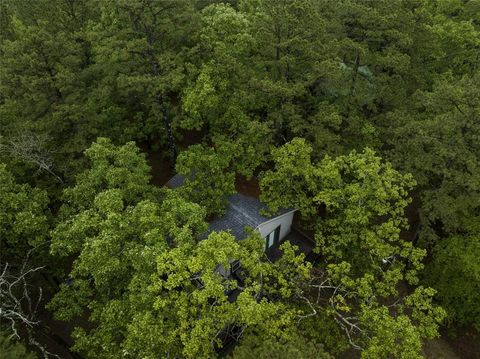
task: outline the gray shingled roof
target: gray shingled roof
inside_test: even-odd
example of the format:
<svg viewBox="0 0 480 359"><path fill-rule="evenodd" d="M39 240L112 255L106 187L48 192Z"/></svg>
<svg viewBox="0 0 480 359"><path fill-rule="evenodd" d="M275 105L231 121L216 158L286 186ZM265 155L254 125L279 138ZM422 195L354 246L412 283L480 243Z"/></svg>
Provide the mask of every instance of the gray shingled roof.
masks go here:
<svg viewBox="0 0 480 359"><path fill-rule="evenodd" d="M178 174L175 174L165 185L173 189L180 187L183 183L184 182L184 178L182 175Z"/></svg>
<svg viewBox="0 0 480 359"><path fill-rule="evenodd" d="M227 197L228 204L226 210L225 215L210 222L209 229L207 234L213 231L225 231L230 230L232 234L238 239L243 239L248 235L245 231L245 227L250 227L255 228L259 225L283 214L291 211L293 209L283 209L279 211L273 216L264 216L260 214L260 210L267 210L266 206L256 198L237 193ZM171 188L178 188L183 184L184 180L183 176L177 174L168 181L166 185Z"/></svg>

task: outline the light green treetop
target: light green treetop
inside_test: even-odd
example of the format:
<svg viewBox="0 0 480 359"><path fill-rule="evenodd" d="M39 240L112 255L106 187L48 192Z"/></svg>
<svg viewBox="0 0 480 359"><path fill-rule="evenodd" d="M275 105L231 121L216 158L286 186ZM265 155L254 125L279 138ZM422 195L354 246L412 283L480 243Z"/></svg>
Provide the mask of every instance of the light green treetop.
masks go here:
<svg viewBox="0 0 480 359"><path fill-rule="evenodd" d="M76 329L76 349L92 356L101 346L103 358L117 357L120 351L118 332L126 330L129 320L134 314L135 292L146 286L155 270L156 257L169 248L180 246L192 246L199 236L206 231L205 210L198 205L187 201L171 190L166 190L157 195L148 183L148 168L143 157L132 143L117 147L100 138L87 152L92 161L91 168L78 176L76 186L65 190L65 196L69 199L68 206L52 234L51 253L61 256L79 255L74 261L69 280L63 284L49 305L58 319L67 320L83 314L86 309L90 311L89 320L97 326L87 333L80 329Z"/></svg>
<svg viewBox="0 0 480 359"><path fill-rule="evenodd" d="M415 183L410 175L403 175L384 162L371 150L367 149L362 153L355 152L333 159L327 156L318 162L312 162L311 157L312 148L302 139L296 139L273 151L274 169L265 172L259 183L262 189L261 199L274 211L281 207L296 207L315 232L316 251L321 257L312 273L311 282L298 285L301 293L299 297L312 318L325 310L341 327L353 347L361 350L364 357L375 357L376 353L396 353L407 358L410 352L419 354L422 337L435 337L438 324L444 317L444 311L432 304L434 289L418 287L408 296L399 296L398 287L400 283L407 282L415 286L418 282L417 273L423 266L421 261L426 251L414 247L411 242L405 241L400 235L407 223L403 213L410 200L407 193ZM390 313L388 308L395 308L395 314ZM398 331L395 327L402 327L405 331Z"/></svg>
<svg viewBox="0 0 480 359"><path fill-rule="evenodd" d="M254 328L261 338L283 338L287 340L295 333L296 319L300 313L295 307L288 304L288 299L294 296L296 282L306 280L309 272L309 264L303 263L303 258L295 255L292 247L288 245L284 247L285 255L281 262L271 264L264 260L262 240L257 235L239 242L227 232L211 233L208 238L193 246L183 246L164 252L157 259L157 274L148 290L154 301L153 307L147 308L130 324L127 345L129 353L144 357L153 357L151 353L162 353L190 358L215 356L215 349L223 347L221 337L228 334L240 337L242 332L248 328ZM234 260L239 260L245 277L243 281L225 274ZM151 335L144 337L146 327ZM137 345L138 340L145 344L141 347Z"/></svg>
<svg viewBox="0 0 480 359"><path fill-rule="evenodd" d="M258 94L251 86L251 82L258 68L251 55L255 40L255 30L245 14L225 4L212 4L202 11L202 29L200 33L199 46L202 51L201 63L190 75L192 79L184 94L182 104L185 114L180 126L190 129L208 128L208 136L216 147L226 147L233 158L232 169L249 177L259 165L264 162L272 139L272 134L267 124L260 121L253 111L259 107Z"/></svg>
<svg viewBox="0 0 480 359"><path fill-rule="evenodd" d="M226 196L235 193L235 185L234 187L235 173L231 167L232 155L227 152L220 151L214 148L201 145L193 145L179 155L177 159L176 167L177 173L184 177L184 183L178 190L187 199L197 203L206 208L208 214L223 214L226 204Z"/></svg>
<svg viewBox="0 0 480 359"><path fill-rule="evenodd" d="M145 198L151 198L157 191L154 187L149 185L150 177L150 169L144 156L136 146L134 142L130 142L122 146L115 146L108 138L99 138L85 152L86 157L90 160L90 168L77 176L75 186L65 189L63 197L63 206L62 211L67 216L89 208L93 205L94 199L99 192L109 189L118 189L126 205L134 204Z"/></svg>
<svg viewBox="0 0 480 359"><path fill-rule="evenodd" d="M290 359L294 358L313 359L329 359L333 358L331 355L324 351L324 348L319 344L308 340L301 336L293 337L286 340L281 340L269 338L264 339L260 337L255 333L245 336L241 341L239 345L235 348L233 356L239 359L249 359L253 357L260 358L265 358Z"/></svg>
<svg viewBox="0 0 480 359"><path fill-rule="evenodd" d="M33 248L37 248L37 250L43 251L47 248L41 246L46 244L50 225L49 220L48 198L46 192L37 188L33 188L26 184L18 184L12 175L7 169L5 165L0 164L0 236L2 256L6 258L12 256L18 259L23 260L29 250Z"/></svg>

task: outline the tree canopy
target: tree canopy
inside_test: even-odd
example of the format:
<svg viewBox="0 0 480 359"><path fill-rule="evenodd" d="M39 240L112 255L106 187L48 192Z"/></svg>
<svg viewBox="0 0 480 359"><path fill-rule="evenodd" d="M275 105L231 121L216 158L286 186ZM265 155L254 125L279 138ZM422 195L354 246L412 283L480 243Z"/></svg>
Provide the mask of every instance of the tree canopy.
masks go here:
<svg viewBox="0 0 480 359"><path fill-rule="evenodd" d="M44 314L23 338L28 351L6 340L12 329L2 327L0 344L13 353L47 353L52 342L64 347L69 340L42 310L47 309L64 322L68 336L74 326L72 350L87 358L215 357L221 355L272 357L332 357L356 349L363 358L415 358L422 355L422 342L446 332L458 335L471 331L478 334L480 201L480 10L479 0L180 0L4 0L0 2L0 259L4 274L25 269L25 257L35 266L36 275L19 281L28 291L16 290L8 294L21 313L38 310ZM296 209L293 225L300 234L311 237L312 253L290 243L275 243L275 262L264 250L263 240L254 229L240 242L228 232L212 232L209 222L220 219L230 207L229 197L236 192L259 198L267 207L264 216L289 208ZM175 173L183 177L183 185L173 190L163 186ZM38 308L32 308L28 295L44 293ZM237 276L230 272L231 266L241 269Z"/></svg>
<svg viewBox="0 0 480 359"><path fill-rule="evenodd" d="M351 344L355 347L364 349L361 354L366 357L381 357L396 353L407 357L420 356L421 344L420 338L435 336L437 326L444 316L444 311L431 301L436 290L419 286L408 296L401 295L397 288L403 281L412 285L418 285L418 273L423 267L421 261L425 254L425 250L413 247L412 243L401 239L400 232L407 222L403 212L410 201L408 191L414 183L411 175L404 175L393 169L389 163L384 163L368 148L363 154L352 153L332 159L328 156L314 164L311 157L312 148L302 139L295 139L280 148L273 150L274 169L264 173L261 179L262 198L273 212L280 207L297 207L304 219L310 223L315 233L316 251L321 254L321 260L312 274L312 282L300 287L304 294L298 296L312 309L312 315L316 315L323 290L330 305L329 312L345 331ZM313 288L318 291L316 298L308 292ZM390 306L397 307L395 314L389 312ZM329 297L328 290L333 290Z"/></svg>
<svg viewBox="0 0 480 359"><path fill-rule="evenodd" d="M29 250L36 249L44 253L48 250L47 236L50 226L50 216L48 208L48 198L46 192L37 188L33 188L27 184L17 184L12 174L7 170L5 165L0 165L0 235L2 255L7 258L12 256L22 260Z"/></svg>

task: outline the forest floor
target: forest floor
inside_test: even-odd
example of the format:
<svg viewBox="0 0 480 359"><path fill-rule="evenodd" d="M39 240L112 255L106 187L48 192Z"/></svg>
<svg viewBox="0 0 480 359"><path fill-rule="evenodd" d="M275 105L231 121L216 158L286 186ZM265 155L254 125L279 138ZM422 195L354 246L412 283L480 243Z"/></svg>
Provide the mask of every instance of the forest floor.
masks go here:
<svg viewBox="0 0 480 359"><path fill-rule="evenodd" d="M161 152L155 152L151 151L147 153L147 159L151 168L151 183L156 186L161 187L173 177L175 173L174 169L168 160L163 156Z"/></svg>
<svg viewBox="0 0 480 359"><path fill-rule="evenodd" d="M424 346L424 353L427 358L436 359L476 359L480 358L480 341L478 335L475 337L474 333L470 331L466 331L461 333L454 338L449 336L444 332L440 338L432 340L425 341Z"/></svg>
<svg viewBox="0 0 480 359"><path fill-rule="evenodd" d="M425 340L423 347L423 353L426 359L480 359L480 341L471 334L469 333L464 333L455 338L451 338L444 334L442 337L431 340ZM339 359L360 359L360 352L352 349L339 356Z"/></svg>
<svg viewBox="0 0 480 359"><path fill-rule="evenodd" d="M53 297L56 291L50 283L43 278L35 278L34 286L43 289L43 297L36 313L39 325L32 328L32 333L35 340L43 346L50 353L57 356L62 359L78 359L83 358L69 349L73 344L72 333L75 327L89 328L89 323L86 316L83 318L77 318L67 322L55 320L51 312L46 307ZM43 356L38 352L38 358Z"/></svg>

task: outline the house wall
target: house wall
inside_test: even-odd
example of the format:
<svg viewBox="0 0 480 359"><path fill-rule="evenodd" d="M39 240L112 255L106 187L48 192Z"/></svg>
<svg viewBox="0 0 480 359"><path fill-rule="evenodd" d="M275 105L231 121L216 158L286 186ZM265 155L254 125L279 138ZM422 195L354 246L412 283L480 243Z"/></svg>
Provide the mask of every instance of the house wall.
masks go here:
<svg viewBox="0 0 480 359"><path fill-rule="evenodd" d="M280 216L272 219L259 225L256 229L259 231L262 237L265 237L281 224L280 231L280 242L287 235L290 233L293 219L294 211L291 211Z"/></svg>

